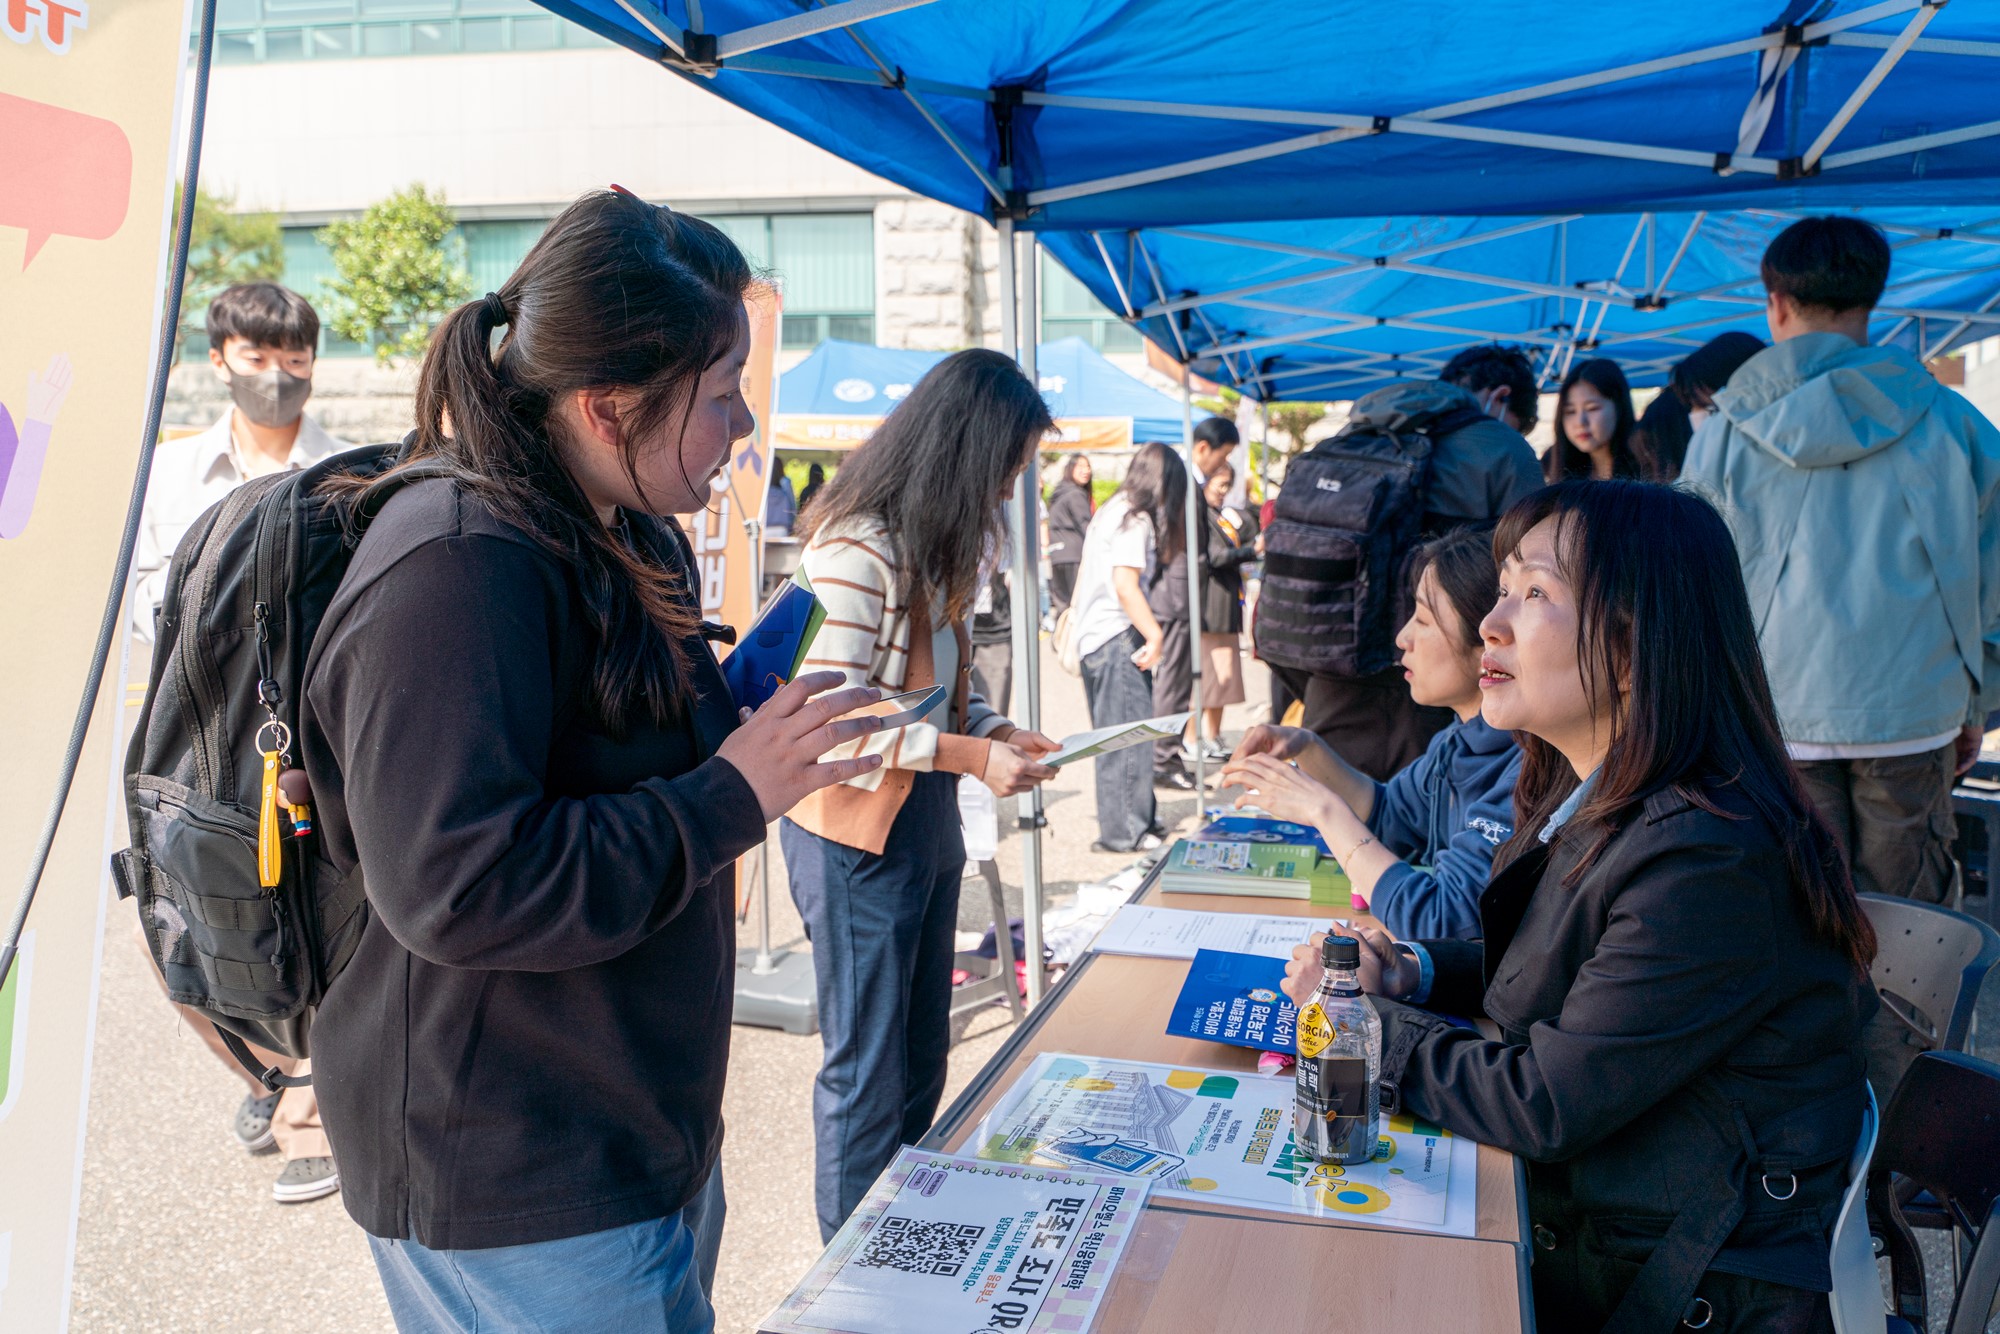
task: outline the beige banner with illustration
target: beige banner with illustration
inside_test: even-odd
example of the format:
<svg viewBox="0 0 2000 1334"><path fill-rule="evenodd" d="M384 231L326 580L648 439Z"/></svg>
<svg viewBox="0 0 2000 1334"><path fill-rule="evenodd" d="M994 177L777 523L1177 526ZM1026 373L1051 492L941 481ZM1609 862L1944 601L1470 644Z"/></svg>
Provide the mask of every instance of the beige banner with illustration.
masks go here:
<svg viewBox="0 0 2000 1334"><path fill-rule="evenodd" d="M0 0L0 185L0 629L0 914L9 915L57 777L111 577L140 441L162 304L176 99L188 37L186 0ZM111 663L69 805L13 975L0 993L0 1331L50 1331L66 1324L102 920L106 904L118 663Z"/></svg>

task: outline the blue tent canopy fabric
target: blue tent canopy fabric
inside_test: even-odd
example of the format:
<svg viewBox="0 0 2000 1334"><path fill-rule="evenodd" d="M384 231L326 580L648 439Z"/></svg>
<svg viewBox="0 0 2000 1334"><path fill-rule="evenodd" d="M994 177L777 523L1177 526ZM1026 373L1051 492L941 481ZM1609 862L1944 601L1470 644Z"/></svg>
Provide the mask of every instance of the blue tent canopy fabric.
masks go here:
<svg viewBox="0 0 2000 1334"><path fill-rule="evenodd" d="M2000 172L2000 121L1992 91L2000 66L2000 6L1968 0L1689 0L1638 6L1626 0L1535 0L1384 5L1377 0L1212 0L1196 8L1163 0L1067 0L1044 4L994 4L986 0L844 0L802 13L793 0L703 0L697 33L686 0L543 0L546 6L699 80L720 96L912 191L1040 231L1362 216L1516 214L1979 204Z"/></svg>
<svg viewBox="0 0 2000 1334"><path fill-rule="evenodd" d="M1445 1L1396 7L1353 0L1213 0L1196 10L1164 0L1077 0L1005 6L978 0L839 0L801 12L792 0L703 0L697 23L685 0L541 0L769 121L916 192L1031 230L1103 301L1201 374L1259 398L1348 397L1397 378L1432 373L1455 349L1497 339L1533 349L1546 377L1584 354L1612 355L1646 385L1706 338L1731 327L1761 332L1755 260L1786 215L1858 209L1891 228L1898 262L1876 335L1928 357L2000 330L2000 97L2000 4L1970 0L1690 0L1638 7L1624 0Z"/></svg>
<svg viewBox="0 0 2000 1334"><path fill-rule="evenodd" d="M1538 219L1413 217L1300 221L1042 236L1050 251L1114 310L1131 311L1148 337L1178 354L1183 344L1194 371L1261 399L1345 399L1401 378L1435 376L1455 351L1491 341L1520 346L1534 354L1546 381L1558 380L1574 360L1601 355L1617 360L1635 385L1661 385L1674 363L1719 333L1737 328L1767 338L1759 262L1769 241L1796 215L1767 211L1721 213L1557 216ZM1927 358L2000 329L2000 225L1987 225L1998 205L1979 209L1869 210L1863 215L1887 229L1894 254L1891 281L1874 321L1873 336Z"/></svg>
<svg viewBox="0 0 2000 1334"><path fill-rule="evenodd" d="M931 368L950 354L944 352L894 349L830 339L779 378L776 410L781 413L869 416L885 416ZM1036 361L1040 385L1053 416L1064 417L1131 417L1134 441L1179 441L1184 433L1180 401L1156 391L1111 363L1081 338L1072 337L1041 344Z"/></svg>

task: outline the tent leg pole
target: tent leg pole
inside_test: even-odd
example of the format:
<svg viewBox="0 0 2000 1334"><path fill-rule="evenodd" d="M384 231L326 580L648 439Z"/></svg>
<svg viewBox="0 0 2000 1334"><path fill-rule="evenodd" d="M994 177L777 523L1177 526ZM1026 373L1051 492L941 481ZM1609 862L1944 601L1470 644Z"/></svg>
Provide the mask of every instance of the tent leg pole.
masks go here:
<svg viewBox="0 0 2000 1334"><path fill-rule="evenodd" d="M1015 563L1012 593L1012 648L1023 711L1014 720L1031 731L1041 730L1039 542L1039 452L1017 482L1013 540ZM1018 359L1031 382L1037 382L1036 355L1037 336L1034 291L1037 245L1032 235L1017 238L1010 218L999 219L1002 306L1002 349ZM1038 1005L1045 991L1041 830L1046 825L1040 788L1033 788L1016 799L1022 870L1023 940L1028 1006Z"/></svg>
<svg viewBox="0 0 2000 1334"><path fill-rule="evenodd" d="M1202 826L1205 800L1205 763L1202 740L1203 678L1201 582L1201 555L1204 549L1201 513L1203 480L1195 467L1191 393L1187 368L1184 361L1180 368L1184 437L1188 476L1186 512L1186 560L1189 586L1189 648L1191 675L1190 722L1193 736L1196 827Z"/></svg>

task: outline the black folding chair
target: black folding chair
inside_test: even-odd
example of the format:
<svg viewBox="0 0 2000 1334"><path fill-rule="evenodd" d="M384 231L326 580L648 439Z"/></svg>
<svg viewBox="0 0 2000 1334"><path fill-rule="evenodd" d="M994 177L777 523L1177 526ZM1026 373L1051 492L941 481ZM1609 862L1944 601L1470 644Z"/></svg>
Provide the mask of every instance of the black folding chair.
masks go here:
<svg viewBox="0 0 2000 1334"><path fill-rule="evenodd" d="M1868 1200L1870 1227L1890 1263L1896 1315L1917 1332L1926 1331L1927 1299L1922 1256L1895 1186L1906 1180L1939 1204L1966 1259L1957 1284L1946 1334L1982 1334L2000 1287L2000 1229L1993 1226L2000 1209L2000 1066L1961 1053L1936 1051L1917 1055L1887 1108L1869 1173Z"/></svg>

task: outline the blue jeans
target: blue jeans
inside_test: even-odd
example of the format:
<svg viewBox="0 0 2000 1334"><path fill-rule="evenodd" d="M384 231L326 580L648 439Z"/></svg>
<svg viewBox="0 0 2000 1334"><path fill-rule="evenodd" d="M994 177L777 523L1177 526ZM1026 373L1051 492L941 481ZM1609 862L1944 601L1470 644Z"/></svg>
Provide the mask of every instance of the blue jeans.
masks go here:
<svg viewBox="0 0 2000 1334"><path fill-rule="evenodd" d="M1142 744L1097 756L1093 761L1100 840L1108 849L1133 851L1153 826L1157 811L1152 784L1154 749ZM1080 663L1092 728L1142 721L1154 715L1154 698L1148 677L1130 659L1145 641L1136 629L1130 628L1083 658Z"/></svg>
<svg viewBox="0 0 2000 1334"><path fill-rule="evenodd" d="M953 943L965 855L957 805L957 776L948 773L918 773L879 856L819 837L785 819L779 830L793 895L812 943L824 1060L814 1088L816 1209L823 1238L829 1241L899 1149L923 1136L935 1116L946 1078Z"/></svg>
<svg viewBox="0 0 2000 1334"><path fill-rule="evenodd" d="M698 1196L676 1214L605 1231L546 1242L486 1249L433 1250L410 1240L368 1238L400 1334L446 1334L499 1331L593 1334L601 1330L636 1331L645 1334L712 1334L715 1320L709 1299L726 1208L719 1162Z"/></svg>

